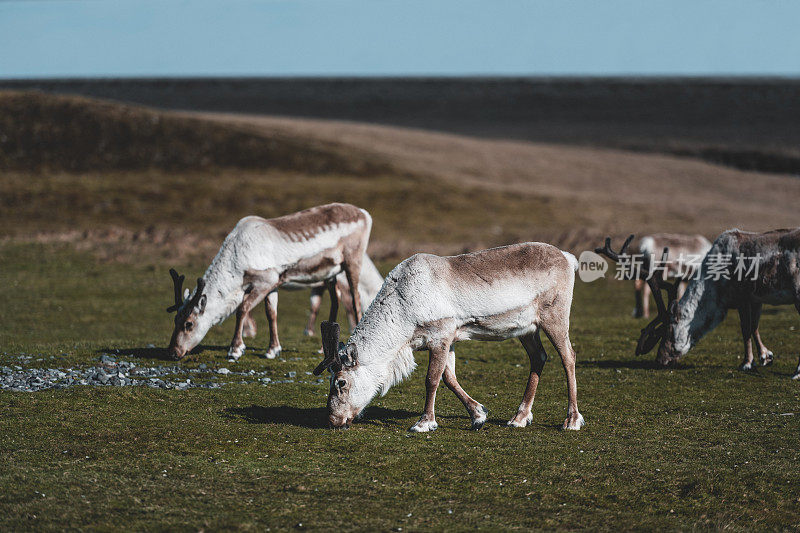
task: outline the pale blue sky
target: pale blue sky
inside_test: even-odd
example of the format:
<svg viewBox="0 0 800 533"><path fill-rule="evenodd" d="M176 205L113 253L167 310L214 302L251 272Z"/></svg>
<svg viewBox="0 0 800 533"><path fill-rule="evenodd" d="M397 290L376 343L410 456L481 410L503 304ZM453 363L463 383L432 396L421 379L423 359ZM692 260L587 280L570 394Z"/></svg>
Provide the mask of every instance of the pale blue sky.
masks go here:
<svg viewBox="0 0 800 533"><path fill-rule="evenodd" d="M76 76L151 76L234 75L257 76L336 75L800 75L800 2L773 0L681 0L659 1L631 0L480 0L291 0L225 0L61 0L15 1L0 1L0 78Z"/></svg>

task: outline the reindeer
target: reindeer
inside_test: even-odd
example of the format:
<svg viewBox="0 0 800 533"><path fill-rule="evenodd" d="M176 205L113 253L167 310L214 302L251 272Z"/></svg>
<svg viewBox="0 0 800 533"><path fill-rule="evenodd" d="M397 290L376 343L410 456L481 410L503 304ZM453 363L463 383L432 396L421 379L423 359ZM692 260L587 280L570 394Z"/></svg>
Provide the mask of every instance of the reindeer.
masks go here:
<svg viewBox="0 0 800 533"><path fill-rule="evenodd" d="M568 415L563 425L564 429L579 430L585 423L578 410L575 371L575 354L569 339L569 319L577 260L570 254L545 243L523 243L450 257L418 254L406 259L389 274L378 295L356 327L347 344L338 344L339 325L328 321L321 324L324 359L313 372L318 376L326 367L332 373L328 403L329 421L332 427L348 427L377 393L382 395L416 369L413 350L427 349L429 354L424 415L409 430L413 432L426 432L438 429L434 411L435 396L440 379L462 402L471 418L473 430L481 428L487 419L487 409L464 391L456 380L453 343L466 339L495 340L519 338L530 359L530 372L522 403L507 425L521 428L532 422L531 408L541 373L547 357L539 335L542 329L560 355L566 373L568 389Z"/></svg>
<svg viewBox="0 0 800 533"><path fill-rule="evenodd" d="M201 341L209 329L236 311L236 326L228 354L229 359L236 360L244 353L243 330L245 320L252 308L265 298L271 341L266 357L275 357L280 349L277 333L277 288L287 283L314 285L323 281L331 296L330 320L335 320L338 311L335 278L342 271L348 280L353 316L360 321L362 310L358 292L361 267L371 229L372 219L366 211L352 205L335 203L315 207L286 216L270 219L253 216L242 218L224 241L216 256L191 294L187 291L181 296L183 277L171 270L175 293L175 303L168 311L176 311L175 326L168 350L174 359L180 359Z"/></svg>
<svg viewBox="0 0 800 533"><path fill-rule="evenodd" d="M669 252L666 267L666 276L670 278L679 278L680 282L678 296L680 298L694 273L695 265L688 262L691 256L703 258L711 247L711 243L703 236L698 234L690 235L663 233L658 233L644 236L639 242L639 252L644 257L653 258L658 251L668 248ZM648 284L642 279L636 279L634 283L635 293L635 307L633 313L634 318L649 318L650 289Z"/></svg>
<svg viewBox="0 0 800 533"><path fill-rule="evenodd" d="M728 309L738 309L745 352L741 370L751 370L754 363L752 340L756 341L761 366L770 365L774 357L761 340L758 327L763 304L778 305L794 304L800 313L800 228L775 230L760 234L733 229L723 233L716 239L701 265L700 274L693 279L682 297L678 300L676 286L653 276L647 279L655 298L659 315L641 331L636 350L637 355L647 353L660 342L656 360L663 367L680 359L706 334L717 326L726 316ZM605 247L596 251L618 261L624 254L631 235L617 254L610 247L610 238L606 239ZM734 275L735 265L748 264L752 269L751 277ZM728 271L720 273L718 266L721 258L730 258ZM666 289L668 297L666 306L661 295L661 289ZM800 379L800 362L792 379Z"/></svg>

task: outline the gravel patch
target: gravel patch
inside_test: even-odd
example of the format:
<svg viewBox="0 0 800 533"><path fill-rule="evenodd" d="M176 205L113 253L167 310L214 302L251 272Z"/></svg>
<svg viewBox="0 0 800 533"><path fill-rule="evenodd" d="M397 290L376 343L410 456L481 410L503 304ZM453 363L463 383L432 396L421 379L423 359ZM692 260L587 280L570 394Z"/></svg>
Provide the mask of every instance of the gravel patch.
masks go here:
<svg viewBox="0 0 800 533"><path fill-rule="evenodd" d="M33 392L51 389L62 389L74 386L125 387L145 387L176 390L186 390L194 388L214 389L228 384L260 384L264 386L279 384L295 383L295 379L276 379L266 376L267 371L233 371L227 368L209 369L206 364L201 364L196 368L187 368L177 365L141 366L129 361L121 361L109 354L104 354L99 357L97 365L88 367L50 368L33 368L22 366L33 361L42 361L46 358L35 359L26 354L17 357L20 364L11 364L7 366L0 366L0 390L19 392ZM297 377L297 372L291 371L285 375L291 378ZM321 384L325 381L318 379L306 383Z"/></svg>

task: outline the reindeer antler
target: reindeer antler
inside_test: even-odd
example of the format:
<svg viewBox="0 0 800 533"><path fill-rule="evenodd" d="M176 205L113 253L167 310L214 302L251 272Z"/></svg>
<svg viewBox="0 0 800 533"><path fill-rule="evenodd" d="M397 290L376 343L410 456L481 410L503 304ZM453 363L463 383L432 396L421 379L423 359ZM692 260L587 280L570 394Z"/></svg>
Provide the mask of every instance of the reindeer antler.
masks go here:
<svg viewBox="0 0 800 533"><path fill-rule="evenodd" d="M203 291L205 286L205 282L203 278L197 278L197 284L196 289L193 297L189 304L189 308L197 306L201 299L203 295Z"/></svg>
<svg viewBox="0 0 800 533"><path fill-rule="evenodd" d="M322 346L324 354L324 360L314 369L313 374L319 376L326 368L330 367L332 363L336 363L338 359L338 348L340 331L340 327L337 322L323 321L321 324L321 334Z"/></svg>
<svg viewBox="0 0 800 533"><path fill-rule="evenodd" d="M646 280L653 294L656 304L658 313L656 317L642 329L635 353L637 356L650 352L657 343L666 334L669 321L669 304L676 300L679 281L670 283L663 279L663 274L656 276L657 272L653 272ZM664 247L662 252L661 263L663 269L666 269L667 262L669 251L668 247ZM663 300L661 293L662 289L667 291L668 300L666 306ZM647 269L649 273L649 258L648 258Z"/></svg>
<svg viewBox="0 0 800 533"><path fill-rule="evenodd" d="M626 251L628 246L634 238L634 234L631 234L626 240L618 252L614 252L611 246L611 237L606 237L604 247L595 249L595 253L605 255L617 263L622 255L626 255Z"/></svg>
<svg viewBox="0 0 800 533"><path fill-rule="evenodd" d="M641 355L649 352L666 333L669 319L668 305L677 298L678 282L670 283L663 279L663 272L660 276L656 271L651 272L650 258L646 256L643 260L643 268L639 269L638 277L648 283L656 303L658 314L654 319L642 329L637 343L636 356ZM595 252L606 256L616 262L620 261L620 257L625 255L627 248L635 236L631 233L617 253L611 247L611 238L607 237L602 248L596 248ZM667 246L662 250L661 268L666 268L669 250ZM664 303L661 290L667 290L668 304Z"/></svg>
<svg viewBox="0 0 800 533"><path fill-rule="evenodd" d="M171 312L176 311L180 308L183 302L182 291L182 287L185 276L178 274L174 268L170 268L169 272L171 276L174 286L174 293L175 303L171 306L166 309L167 312Z"/></svg>

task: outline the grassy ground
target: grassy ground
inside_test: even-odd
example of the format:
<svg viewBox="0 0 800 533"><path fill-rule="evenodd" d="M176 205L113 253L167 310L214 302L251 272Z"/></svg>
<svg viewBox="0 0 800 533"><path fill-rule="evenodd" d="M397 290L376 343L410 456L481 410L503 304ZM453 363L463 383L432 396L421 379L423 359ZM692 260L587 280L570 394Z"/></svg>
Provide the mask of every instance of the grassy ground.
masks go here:
<svg viewBox="0 0 800 533"><path fill-rule="evenodd" d="M490 409L490 421L481 432L468 432L469 420L455 396L443 390L437 405L440 431L424 436L406 432L421 412L424 396L425 353L416 355L421 367L409 380L372 403L363 420L344 433L323 429L326 388L305 375L318 360L315 341L301 336L307 293L282 293L280 311L284 360L269 361L256 357L266 345L264 318L259 318L262 331L236 369L267 369L275 378L297 370L298 380L291 384L229 385L217 390L170 391L140 388L74 388L36 393L0 393L0 530L86 528L173 529L451 529L797 529L800 525L799 385L788 379L797 359L798 320L793 308L768 309L761 322L765 340L777 356L774 366L751 373L735 371L741 352L736 318L732 315L674 370L657 370L631 354L640 323L630 318L631 287L603 281L576 286L572 333L579 360L579 405L588 425L578 433L558 431L566 410L565 382L557 360L548 362L534 407L534 426L517 431L503 427L519 403L527 371L526 356L517 341L457 345L459 377L466 390ZM117 349L139 365L157 365L159 351L146 345L165 346L172 322L163 309L170 303L171 289L165 265L151 262L105 263L63 246L5 243L0 248L0 364L14 363L20 353L35 354L30 365L61 366L95 363L100 352ZM232 328L230 321L211 331L202 350L184 365L231 366L223 360ZM203 263L188 267L187 277L202 273Z"/></svg>

